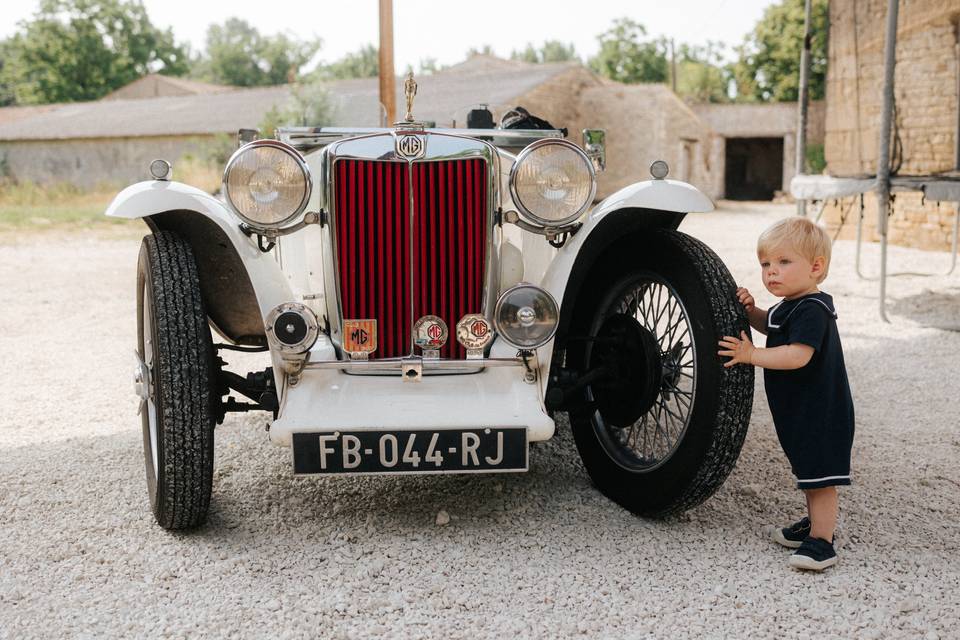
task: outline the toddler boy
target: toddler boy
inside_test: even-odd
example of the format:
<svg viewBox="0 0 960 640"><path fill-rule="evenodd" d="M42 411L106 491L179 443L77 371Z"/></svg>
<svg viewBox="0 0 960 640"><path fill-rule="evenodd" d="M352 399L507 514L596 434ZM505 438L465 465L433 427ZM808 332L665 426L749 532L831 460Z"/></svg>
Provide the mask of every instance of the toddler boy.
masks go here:
<svg viewBox="0 0 960 640"><path fill-rule="evenodd" d="M766 311L756 306L753 297L745 287L737 290L738 300L744 305L751 327L767 336L766 348L756 348L744 331L739 338L726 336L720 342L719 356L730 356L727 367L740 363L763 367L766 392L777 435L797 480L797 487L805 493L808 516L790 526L773 532L774 541L796 550L788 561L793 568L821 571L837 562L833 541L838 509L838 485L850 485L850 455L854 432L854 414L832 297L818 289L828 272L831 250L830 238L823 229L803 217L791 217L777 222L760 234L757 250L765 288L782 300Z"/></svg>

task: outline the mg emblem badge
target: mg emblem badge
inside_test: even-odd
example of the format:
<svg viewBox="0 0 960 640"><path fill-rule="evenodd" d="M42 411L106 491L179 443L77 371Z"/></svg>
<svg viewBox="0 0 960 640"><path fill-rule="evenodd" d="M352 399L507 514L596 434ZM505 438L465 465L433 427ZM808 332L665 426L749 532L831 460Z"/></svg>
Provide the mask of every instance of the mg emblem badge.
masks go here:
<svg viewBox="0 0 960 640"><path fill-rule="evenodd" d="M468 351L468 357L471 357L471 351L475 355L482 357L484 348L493 340L493 334L489 323L482 314L468 314L457 323L456 330L457 341Z"/></svg>
<svg viewBox="0 0 960 640"><path fill-rule="evenodd" d="M377 350L377 323L376 319L345 319L343 326L343 350L351 354L368 354Z"/></svg>
<svg viewBox="0 0 960 640"><path fill-rule="evenodd" d="M408 134L397 137L397 152L403 157L409 159L414 159L418 158L423 154L424 148L424 140L420 136Z"/></svg>
<svg viewBox="0 0 960 640"><path fill-rule="evenodd" d="M414 339L415 344L422 349L427 350L434 350L442 348L447 341L449 335L447 326L443 319L433 315L427 315L419 319L413 327Z"/></svg>

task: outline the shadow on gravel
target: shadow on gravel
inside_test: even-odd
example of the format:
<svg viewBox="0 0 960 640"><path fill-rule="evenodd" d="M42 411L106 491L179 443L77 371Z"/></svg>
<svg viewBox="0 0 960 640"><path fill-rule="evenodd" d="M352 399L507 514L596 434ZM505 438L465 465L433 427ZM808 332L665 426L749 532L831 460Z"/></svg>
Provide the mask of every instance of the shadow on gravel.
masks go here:
<svg viewBox="0 0 960 640"><path fill-rule="evenodd" d="M957 332L960 331L960 288L954 287L941 291L936 291L925 289L922 293L897 299L890 304L889 313L917 323L925 327Z"/></svg>

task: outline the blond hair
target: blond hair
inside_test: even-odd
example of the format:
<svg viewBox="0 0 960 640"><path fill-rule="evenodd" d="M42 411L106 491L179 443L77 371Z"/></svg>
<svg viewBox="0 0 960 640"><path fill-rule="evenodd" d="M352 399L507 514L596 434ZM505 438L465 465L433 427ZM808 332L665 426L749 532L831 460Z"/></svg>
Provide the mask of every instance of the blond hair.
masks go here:
<svg viewBox="0 0 960 640"><path fill-rule="evenodd" d="M771 253L778 248L784 246L790 247L806 259L812 262L818 257L824 257L824 266L823 273L817 282L821 282L827 277L831 256L831 239L825 230L807 218L796 216L791 216L778 221L763 231L758 239L757 250L758 255Z"/></svg>

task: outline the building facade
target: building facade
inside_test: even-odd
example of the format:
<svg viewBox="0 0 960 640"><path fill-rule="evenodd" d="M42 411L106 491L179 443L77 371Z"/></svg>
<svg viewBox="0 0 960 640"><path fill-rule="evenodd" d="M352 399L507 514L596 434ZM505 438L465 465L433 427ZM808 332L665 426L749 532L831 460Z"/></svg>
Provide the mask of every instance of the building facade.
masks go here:
<svg viewBox="0 0 960 640"><path fill-rule="evenodd" d="M896 52L894 128L892 134L891 168L897 176L952 176L960 169L957 139L960 120L960 6L959 0L912 0L900 2ZM850 0L830 3L830 39L826 89L825 152L828 174L841 177L863 177L876 175L883 90L883 57L887 0ZM895 192L889 228L889 241L903 245L948 251L958 203L928 201L920 192ZM843 202L829 204L824 218L835 227L846 221L841 236L850 237L855 233L851 208L859 212L859 203ZM876 239L876 195L865 194L865 237Z"/></svg>

